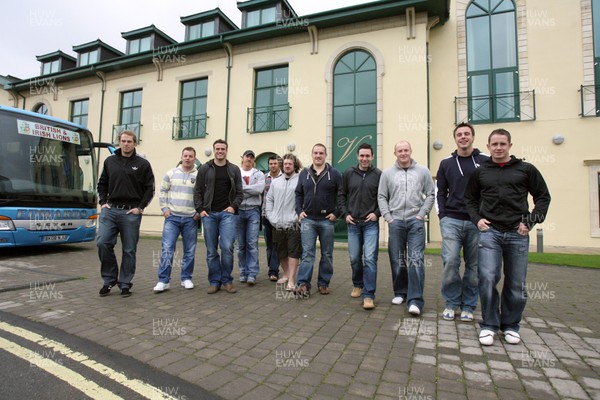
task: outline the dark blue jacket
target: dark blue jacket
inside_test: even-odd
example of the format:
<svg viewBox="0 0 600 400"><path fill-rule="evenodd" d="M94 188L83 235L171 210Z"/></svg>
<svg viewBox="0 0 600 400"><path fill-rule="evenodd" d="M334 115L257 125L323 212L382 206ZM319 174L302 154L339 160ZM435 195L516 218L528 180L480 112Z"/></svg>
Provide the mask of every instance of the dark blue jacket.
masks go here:
<svg viewBox="0 0 600 400"><path fill-rule="evenodd" d="M438 214L440 220L446 216L465 221L470 219L464 200L464 192L470 177L475 170L477 168L489 159L488 155L481 153L479 149L475 148L470 157L459 157L456 150L447 158L441 161L436 177L436 207Z"/></svg>
<svg viewBox="0 0 600 400"><path fill-rule="evenodd" d="M295 200L295 208L298 215L305 211L309 219L324 219L327 214L334 213L338 218L341 214L337 204L337 193L341 186L342 178L340 172L326 163L324 170L317 176L315 171L312 166L305 168L300 172L297 186L295 191L296 195Z"/></svg>

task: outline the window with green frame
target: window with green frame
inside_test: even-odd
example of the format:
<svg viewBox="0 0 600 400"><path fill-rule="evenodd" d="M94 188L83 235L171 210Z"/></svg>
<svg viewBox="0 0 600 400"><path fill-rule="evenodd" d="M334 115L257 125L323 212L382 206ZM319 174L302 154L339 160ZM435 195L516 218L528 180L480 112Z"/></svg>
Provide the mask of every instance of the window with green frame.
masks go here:
<svg viewBox="0 0 600 400"><path fill-rule="evenodd" d="M215 27L216 25L214 20L193 25L189 26L188 31L188 36L187 40L193 40L210 36L215 35L216 32Z"/></svg>
<svg viewBox="0 0 600 400"><path fill-rule="evenodd" d="M79 59L79 66L83 66L93 64L98 62L99 50L97 49L95 50L83 53L80 54Z"/></svg>
<svg viewBox="0 0 600 400"><path fill-rule="evenodd" d="M247 12L246 17L246 27L250 27L270 23L276 21L277 13L276 7L274 6L255 10Z"/></svg>
<svg viewBox="0 0 600 400"><path fill-rule="evenodd" d="M118 137L121 132L125 130L130 130L137 134L138 142L141 142L141 119L142 97L142 89L124 92L121 92L121 98L119 114L119 125L113 125L113 143L118 145Z"/></svg>
<svg viewBox="0 0 600 400"><path fill-rule="evenodd" d="M250 124L250 131L257 132L285 130L289 129L289 114L288 91L288 65L256 70L255 81L254 110L253 108L252 115L253 124Z"/></svg>
<svg viewBox="0 0 600 400"><path fill-rule="evenodd" d="M376 100L377 80L375 59L365 51L357 50L344 55L337 63L334 70L334 96L333 123L334 127L343 127L369 125L376 124Z"/></svg>
<svg viewBox="0 0 600 400"><path fill-rule="evenodd" d="M151 50L152 45L150 36L145 37L136 39L133 39L129 41L129 53L127 54L133 54Z"/></svg>
<svg viewBox="0 0 600 400"><path fill-rule="evenodd" d="M596 116L600 116L600 0L592 0L592 12L593 30L594 52L594 62L595 84L596 110Z"/></svg>
<svg viewBox="0 0 600 400"><path fill-rule="evenodd" d="M174 121L174 138L179 139L200 138L206 136L207 104L207 96L208 78L181 82L180 116L178 120Z"/></svg>
<svg viewBox="0 0 600 400"><path fill-rule="evenodd" d="M60 60L53 60L55 61L51 61L43 63L42 71L42 75L45 75L53 73L58 72L60 67Z"/></svg>
<svg viewBox="0 0 600 400"><path fill-rule="evenodd" d="M82 99L84 100L71 101L71 113L70 120L73 122L87 127L88 121L88 117L89 99Z"/></svg>
<svg viewBox="0 0 600 400"><path fill-rule="evenodd" d="M473 0L466 9L467 72L469 104L469 120L473 123L485 123L515 121L519 121L519 86L517 36L516 23L516 10L513 0Z"/></svg>

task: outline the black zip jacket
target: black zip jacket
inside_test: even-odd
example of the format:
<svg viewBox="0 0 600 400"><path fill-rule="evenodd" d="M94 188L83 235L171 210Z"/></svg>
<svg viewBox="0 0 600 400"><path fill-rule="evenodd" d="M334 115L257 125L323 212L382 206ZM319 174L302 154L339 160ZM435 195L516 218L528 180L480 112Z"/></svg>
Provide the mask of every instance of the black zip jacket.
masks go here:
<svg viewBox="0 0 600 400"><path fill-rule="evenodd" d="M155 186L155 182L153 172L150 163L145 159L137 155L136 151L129 157L123 157L121 154L121 149L117 149L114 154L105 159L102 173L97 184L100 205L106 204L127 205L133 208L137 208L144 209L150 202L154 196Z"/></svg>
<svg viewBox="0 0 600 400"><path fill-rule="evenodd" d="M299 215L304 211L310 219L324 219L328 214L333 213L336 217L340 217L340 211L337 205L336 195L341 185L341 175L339 171L328 164L326 164L324 169L318 177L312 166L305 168L300 172L297 186L295 192L296 193L295 202L296 213Z"/></svg>
<svg viewBox="0 0 600 400"><path fill-rule="evenodd" d="M510 161L502 167L490 160L486 162L474 171L470 179L465 192L465 203L472 222L476 225L480 219L484 218L491 221L493 228L503 232L515 230L522 221L531 229L537 223L542 223L545 219L551 199L547 186L541 174L533 165L511 156ZM534 208L530 214L527 198L529 193L533 196Z"/></svg>
<svg viewBox="0 0 600 400"><path fill-rule="evenodd" d="M357 165L347 169L342 176L342 184L338 193L338 206L343 218L349 215L359 221L364 221L369 214L373 213L379 218L381 215L378 205L378 189L380 177L382 172L377 168L371 165L367 171L362 171Z"/></svg>
<svg viewBox="0 0 600 400"><path fill-rule="evenodd" d="M470 219L464 201L464 193L471 174L481 165L489 159L488 155L481 153L479 149L475 148L470 157L459 157L456 150L447 158L441 161L436 177L436 201L435 205L440 220L446 216L465 221Z"/></svg>
<svg viewBox="0 0 600 400"><path fill-rule="evenodd" d="M202 165L199 170L194 188L194 206L199 214L203 211L209 212L214 211L223 211L221 210L211 210L211 206L214 194L215 180L215 172L214 159ZM230 206L234 208L236 215L243 198L241 173L239 167L227 161L226 168L231 184L231 189L229 195Z"/></svg>

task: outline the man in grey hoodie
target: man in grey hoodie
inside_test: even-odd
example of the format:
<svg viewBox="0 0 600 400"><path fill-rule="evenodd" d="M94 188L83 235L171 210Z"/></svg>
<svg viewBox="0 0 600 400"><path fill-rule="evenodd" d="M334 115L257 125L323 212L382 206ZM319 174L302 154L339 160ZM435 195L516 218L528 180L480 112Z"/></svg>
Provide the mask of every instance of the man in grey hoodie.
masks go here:
<svg viewBox="0 0 600 400"><path fill-rule="evenodd" d="M257 276L259 272L258 245L259 228L261 213L262 195L265 185L265 178L263 173L254 167L255 161L255 153L251 150L246 150L243 154L241 168L242 185L243 199L239 208L239 217L237 221L236 238L238 251L237 252L240 274L239 283L247 283L251 286L255 285Z"/></svg>
<svg viewBox="0 0 600 400"><path fill-rule="evenodd" d="M273 243L285 275L276 282L281 285L288 283L285 290L290 291L295 289L297 270L302 252L300 229L300 223L295 208L295 191L298 181L298 173L302 167L301 162L291 152L283 157L283 177L273 180L265 200L265 215L273 227Z"/></svg>
<svg viewBox="0 0 600 400"><path fill-rule="evenodd" d="M415 316L420 314L424 305L423 292L425 276L424 262L425 232L424 219L433 206L435 190L431 174L427 168L418 164L411 158L412 150L409 141L400 141L395 146L394 154L397 158L396 164L382 172L378 192L378 203L381 214L389 225L388 250L392 272L394 295L393 304L401 304L405 299L407 304L409 313Z"/></svg>

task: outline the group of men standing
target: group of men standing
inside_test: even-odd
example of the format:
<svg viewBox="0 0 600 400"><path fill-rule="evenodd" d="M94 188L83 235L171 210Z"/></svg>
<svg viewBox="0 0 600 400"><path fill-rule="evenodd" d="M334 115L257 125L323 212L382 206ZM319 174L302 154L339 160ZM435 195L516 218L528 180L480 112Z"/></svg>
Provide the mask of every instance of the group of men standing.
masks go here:
<svg viewBox="0 0 600 400"><path fill-rule="evenodd" d="M262 217L267 246L268 276L299 296L309 298L318 238L321 251L318 269L317 287L320 294L327 296L333 273L334 230L337 218L344 218L348 228L348 245L353 285L350 297L363 298L363 309L374 309L379 243L379 218L383 217L389 228L388 248L394 291L393 304L405 303L411 316L421 315L424 305L425 257L425 221L435 201L441 225L443 270L441 288L446 305L441 315L444 320L454 320L458 308L462 322L472 321L479 296L482 305L481 344L491 345L496 334L501 331L508 343L519 343L519 324L526 300L526 278L529 232L536 223L544 222L551 196L537 168L510 155L511 137L507 130L497 129L489 135L487 145L491 158L473 147L475 132L470 124L462 123L453 131L457 150L440 163L435 185L428 169L414 161L410 143L402 140L394 146L395 164L382 172L373 165L374 151L368 143L357 148L357 164L342 173L326 162L327 150L323 144L315 144L311 149L312 164L304 169L295 154L269 158L269 172L265 175L254 167L255 155L251 149L243 152L241 169L227 160L228 143L220 139L213 143L214 158L197 169L195 149L183 148L180 165L164 175L160 190L160 206L165 218L158 282L153 291L160 292L169 289L176 240L181 233L183 240L181 286L191 290L198 221L202 221L207 251L209 295L223 289L231 294L237 291L232 278L234 242L238 242L239 282L254 286L259 271L258 236ZM131 295L131 281L135 272L135 254L142 212L154 194L154 177L149 163L135 153L136 135L127 131L120 134L120 149L105 161L98 188L102 210L99 222L98 247L104 284L99 294L105 297L117 283L124 297ZM113 248L119 231L123 245L123 258L120 274ZM497 288L503 264L505 277L501 300ZM465 272L460 278L460 250L464 252ZM529 213L527 194L532 196L536 207ZM279 264L284 275L279 278Z"/></svg>

